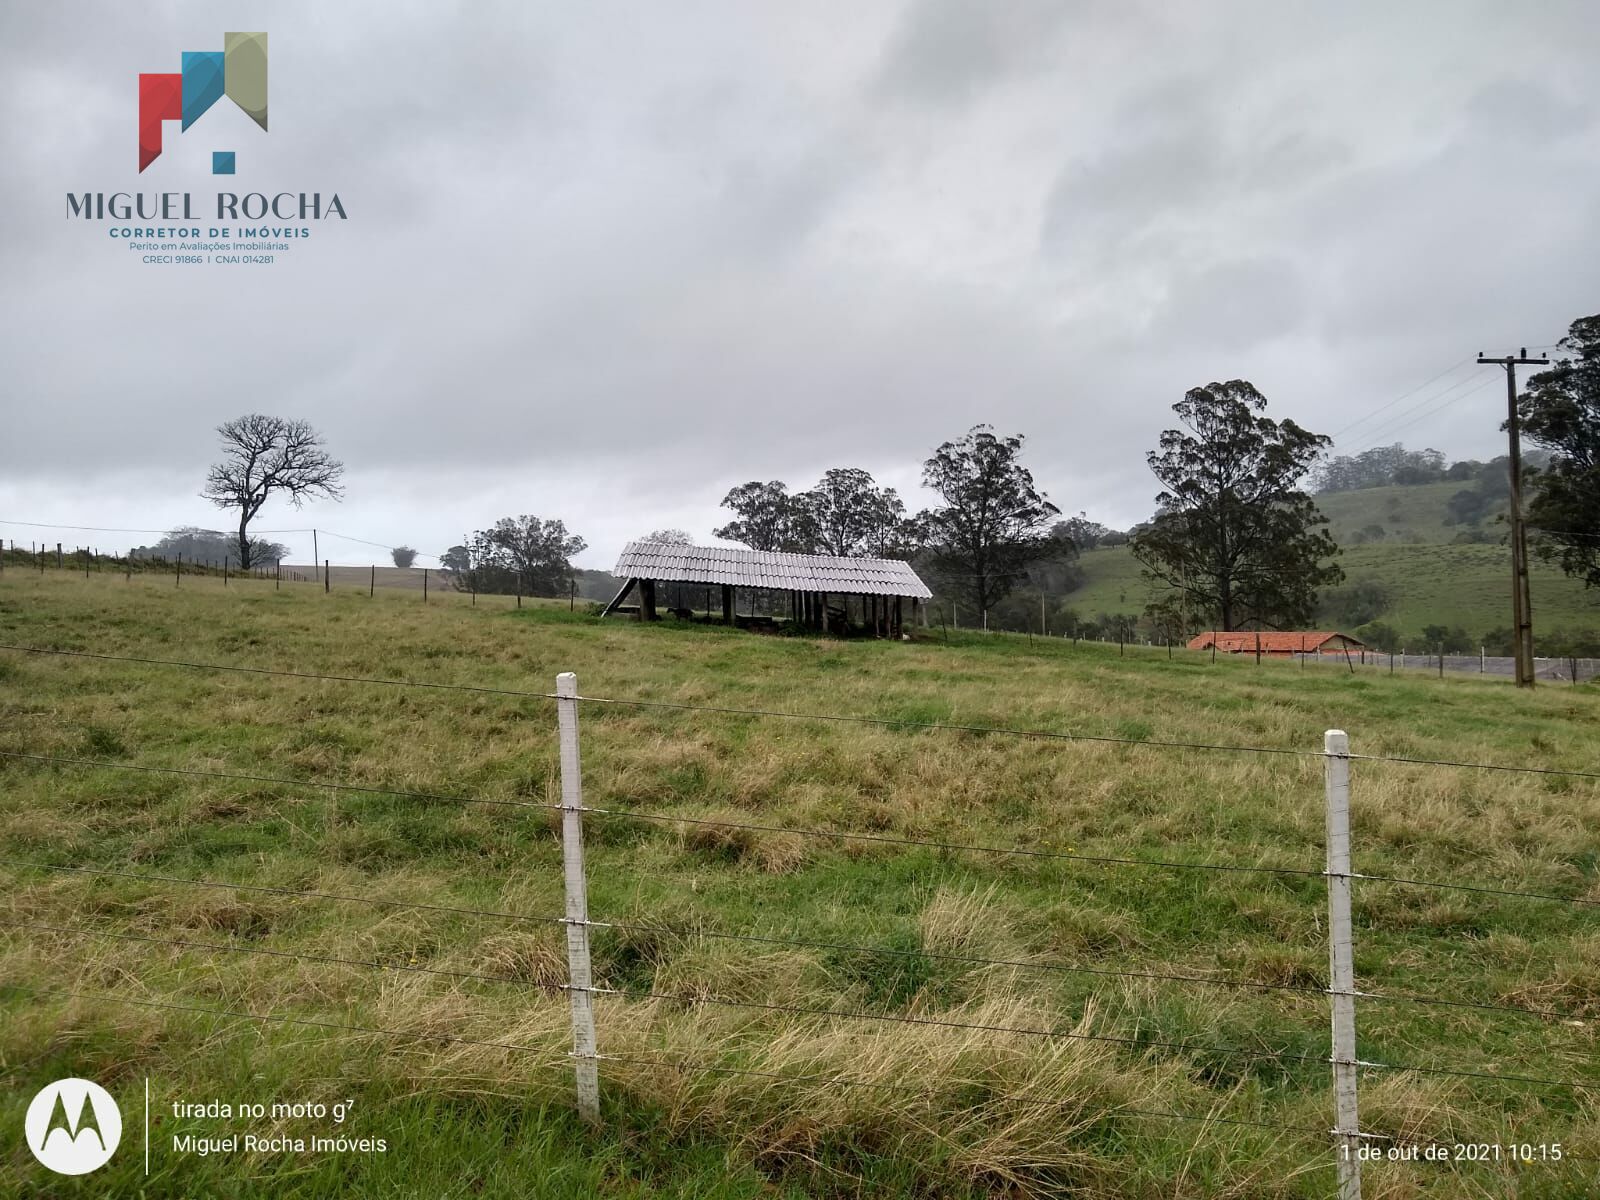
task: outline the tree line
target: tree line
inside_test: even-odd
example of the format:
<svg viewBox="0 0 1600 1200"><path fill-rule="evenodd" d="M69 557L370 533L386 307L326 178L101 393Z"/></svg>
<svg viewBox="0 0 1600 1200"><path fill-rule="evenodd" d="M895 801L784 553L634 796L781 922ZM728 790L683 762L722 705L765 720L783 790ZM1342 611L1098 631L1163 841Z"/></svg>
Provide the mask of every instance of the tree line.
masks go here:
<svg viewBox="0 0 1600 1200"><path fill-rule="evenodd" d="M1126 541L1153 596L1145 617L1173 636L1192 630L1303 627L1314 618L1320 593L1343 582L1337 546L1311 493L1450 478L1479 483L1452 498L1451 509L1464 524L1478 523L1498 495L1494 464L1444 463L1441 453L1393 446L1330 459L1331 438L1266 415L1267 400L1250 381L1239 379L1191 388L1173 408L1177 421L1145 456L1158 485L1154 516L1125 535L1080 517L1065 520L1023 461L1025 438L981 424L936 448L923 464L921 480L937 502L912 515L893 488L880 487L867 471L852 466L827 470L813 487L793 494L782 481L751 481L731 488L722 503L734 515L715 535L760 550L907 558L980 621L1027 583L1040 591L1070 581L1076 555L1094 545ZM1524 436L1532 449L1528 514L1538 552L1590 586L1600 586L1600 315L1574 320L1552 368L1531 377L1519 403ZM239 514L233 548L243 569L282 549L250 536L249 524L275 494L298 506L308 497L342 497L343 465L325 451L321 436L304 421L250 414L220 426L224 457L208 474L203 496ZM475 532L443 555L445 573L458 587L549 596L565 594L576 585L571 559L588 545L561 522L524 514ZM395 562L415 551L397 546Z"/></svg>

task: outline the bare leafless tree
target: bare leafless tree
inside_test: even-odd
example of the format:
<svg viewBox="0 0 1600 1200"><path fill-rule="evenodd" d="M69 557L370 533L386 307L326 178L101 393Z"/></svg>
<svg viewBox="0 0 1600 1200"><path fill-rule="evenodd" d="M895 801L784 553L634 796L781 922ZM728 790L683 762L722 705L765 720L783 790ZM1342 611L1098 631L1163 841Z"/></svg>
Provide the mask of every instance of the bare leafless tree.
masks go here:
<svg viewBox="0 0 1600 1200"><path fill-rule="evenodd" d="M240 514L236 541L241 569L251 566L255 547L247 532L249 525L272 494L281 492L297 509L307 497L324 496L336 500L342 498L343 465L325 452L322 437L306 421L250 413L217 427L222 440L223 461L211 467L202 496L224 509L237 508Z"/></svg>

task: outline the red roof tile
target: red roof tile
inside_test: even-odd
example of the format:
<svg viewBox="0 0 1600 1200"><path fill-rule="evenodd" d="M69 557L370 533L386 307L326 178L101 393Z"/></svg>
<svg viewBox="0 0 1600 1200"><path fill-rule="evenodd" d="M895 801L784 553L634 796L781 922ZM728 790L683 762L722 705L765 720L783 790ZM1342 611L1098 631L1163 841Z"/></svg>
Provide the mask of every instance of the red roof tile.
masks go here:
<svg viewBox="0 0 1600 1200"><path fill-rule="evenodd" d="M1254 653L1258 646L1263 653L1296 653L1317 651L1331 639L1342 637L1358 648L1363 645L1360 640L1334 631L1228 631L1230 632L1202 633L1188 643L1190 649L1209 649L1214 642L1220 651Z"/></svg>

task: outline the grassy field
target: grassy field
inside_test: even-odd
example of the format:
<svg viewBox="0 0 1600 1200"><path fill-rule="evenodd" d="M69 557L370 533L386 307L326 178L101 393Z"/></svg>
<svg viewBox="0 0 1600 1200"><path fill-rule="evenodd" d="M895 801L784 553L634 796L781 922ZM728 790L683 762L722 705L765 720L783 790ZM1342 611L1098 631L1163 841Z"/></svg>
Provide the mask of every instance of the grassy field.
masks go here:
<svg viewBox="0 0 1600 1200"><path fill-rule="evenodd" d="M1420 637L1422 629L1431 624L1465 628L1473 637L1510 625L1510 572L1508 551L1504 546L1477 544L1377 544L1347 546L1339 561L1349 583L1370 579L1381 583L1392 599L1380 618L1405 634ZM1138 615L1151 598L1138 564L1125 546L1085 552L1078 560L1088 579L1085 586L1065 596L1064 603L1086 621L1102 613ZM1529 569L1536 632L1600 628L1600 594L1536 559Z"/></svg>
<svg viewBox="0 0 1600 1200"><path fill-rule="evenodd" d="M1342 546L1353 546L1360 532L1373 526L1382 527L1384 539L1389 542L1439 544L1449 543L1468 526L1448 524L1448 501L1459 491L1474 488L1473 484L1456 481L1430 484L1385 487L1321 493L1315 497L1318 507L1329 520L1329 531ZM1494 516L1505 508L1502 503L1480 525L1498 538L1504 533L1504 526L1495 523Z"/></svg>
<svg viewBox="0 0 1600 1200"><path fill-rule="evenodd" d="M582 708L586 802L654 815L1047 850L1073 858L1011 856L601 816L587 819L591 916L627 926L595 930L597 983L657 998L598 997L604 1127L591 1133L574 1119L560 927L483 915L562 913L560 849L546 804L558 800L553 705L535 697L325 681L0 650L0 751L513 802L503 806L0 758L0 836L6 929L0 948L0 1068L8 1075L0 1195L853 1196L1321 1197L1331 1193L1327 999L1326 968L1321 759L920 729L927 721L1315 751L1327 727L1345 727L1357 752L1596 770L1600 698L1593 687L1525 692L1463 678L1370 677L970 633L908 644L771 637L669 623L648 627L497 598L424 605L411 594L121 578L7 571L0 578L0 642L105 654L544 692L571 669L586 695L884 718L870 725L596 704ZM1369 999L1358 1008L1362 1060L1581 1082L1582 1088L1376 1069L1362 1071L1362 1127L1391 1137L1549 1144L1600 1157L1600 927L1592 907L1360 881L1355 890L1360 989L1543 1009L1557 1017ZM1517 888L1600 902L1600 787L1591 779L1363 761L1353 766L1354 866L1361 872ZM107 1167L78 1181L46 1175L23 1146L22 1109L39 1086L67 1074L98 1079L122 1102L126 1142ZM1499 1165L1372 1164L1367 1197L1591 1197L1600 1183L1596 1163ZM234 1132L385 1138L384 1153L178 1154L172 1136ZM172 1101L354 1101L342 1127L324 1120L173 1117ZM1297 876L1096 865L1095 856L1304 868ZM401 1032L410 1038L135 1005L106 996ZM386 901L390 906L194 886L201 879ZM1220 976L1254 988L1059 971L1052 968ZM155 1119L146 1180L141 1103L147 1077ZM831 949L730 940L732 934L835 943ZM1163 1112L1289 1127L1177 1120ZM877 1021L840 1012L989 1027Z"/></svg>

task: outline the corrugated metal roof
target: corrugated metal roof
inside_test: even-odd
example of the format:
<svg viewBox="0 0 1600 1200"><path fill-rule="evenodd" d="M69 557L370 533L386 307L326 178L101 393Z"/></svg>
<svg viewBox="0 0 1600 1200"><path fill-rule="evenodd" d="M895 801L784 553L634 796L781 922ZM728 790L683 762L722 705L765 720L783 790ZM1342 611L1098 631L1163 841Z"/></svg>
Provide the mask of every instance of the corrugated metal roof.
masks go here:
<svg viewBox="0 0 1600 1200"><path fill-rule="evenodd" d="M701 583L842 594L879 594L930 599L931 592L906 561L783 553L734 548L707 547L636 540L625 547L613 573L621 579L639 578L673 582Z"/></svg>

